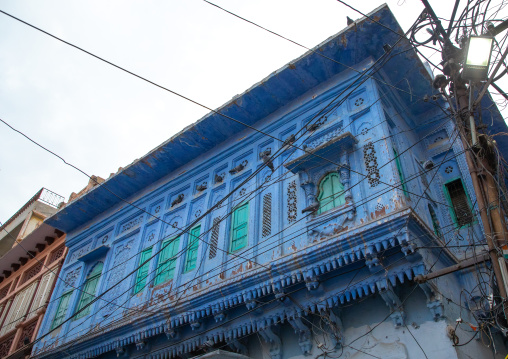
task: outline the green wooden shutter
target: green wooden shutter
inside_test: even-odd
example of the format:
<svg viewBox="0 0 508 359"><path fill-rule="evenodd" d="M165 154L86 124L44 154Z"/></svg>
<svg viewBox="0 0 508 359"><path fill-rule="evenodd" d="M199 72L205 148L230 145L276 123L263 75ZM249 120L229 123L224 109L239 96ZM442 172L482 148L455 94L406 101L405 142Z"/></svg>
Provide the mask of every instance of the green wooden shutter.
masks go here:
<svg viewBox="0 0 508 359"><path fill-rule="evenodd" d="M320 206L318 210L318 214L323 213L333 208L341 206L345 204L345 198L344 187L340 181L338 173L331 173L321 180L319 187L319 194L318 199Z"/></svg>
<svg viewBox="0 0 508 359"><path fill-rule="evenodd" d="M409 193L408 192L407 187L400 160L400 157L396 149L394 148L393 147L394 156L398 173L401 184L402 189L405 196L408 197L409 197Z"/></svg>
<svg viewBox="0 0 508 359"><path fill-rule="evenodd" d="M155 285L163 283L173 278L176 262L176 256L178 252L179 243L180 237L175 238L164 240L161 246L162 250L159 256L155 281Z"/></svg>
<svg viewBox="0 0 508 359"><path fill-rule="evenodd" d="M63 294L60 298L60 300L57 308L56 313L51 326L51 330L59 326L64 320L66 315L70 300L73 291L69 291L69 292Z"/></svg>
<svg viewBox="0 0 508 359"><path fill-rule="evenodd" d="M234 210L232 222L232 237L230 251L233 252L245 247L248 241L248 215L249 207L247 202Z"/></svg>
<svg viewBox="0 0 508 359"><path fill-rule="evenodd" d="M429 213L431 217L433 227L435 235L440 238L441 238L442 235L441 235L439 222L436 214L434 210L430 204L428 204L428 207Z"/></svg>
<svg viewBox="0 0 508 359"><path fill-rule="evenodd" d="M198 248L199 246L200 226L197 226L190 231L188 248L187 249L187 255L185 267L185 271L190 271L195 269L197 260Z"/></svg>
<svg viewBox="0 0 508 359"><path fill-rule="evenodd" d="M138 270L136 276L136 280L134 290L134 294L141 292L144 288L146 284L146 280L149 273L150 261L143 263L151 257L152 251L152 246L142 251L139 262L139 266L142 266Z"/></svg>
<svg viewBox="0 0 508 359"><path fill-rule="evenodd" d="M82 291L80 295L80 298L76 312L78 312L74 318L74 319L78 319L84 317L90 313L90 305L88 305L95 297L96 292L98 283L100 279L103 267L103 263L99 261L95 266L92 271L88 276L82 288ZM79 312L82 308L86 308L80 312Z"/></svg>

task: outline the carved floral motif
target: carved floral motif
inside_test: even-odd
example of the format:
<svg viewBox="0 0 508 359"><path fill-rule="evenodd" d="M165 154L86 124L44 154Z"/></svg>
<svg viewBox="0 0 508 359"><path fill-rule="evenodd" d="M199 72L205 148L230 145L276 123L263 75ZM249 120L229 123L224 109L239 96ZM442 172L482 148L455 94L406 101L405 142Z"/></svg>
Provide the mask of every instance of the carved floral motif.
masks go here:
<svg viewBox="0 0 508 359"><path fill-rule="evenodd" d="M120 230L120 234L133 230L137 228L142 224L143 220L143 215L138 216L140 217L135 218L128 222L122 225Z"/></svg>
<svg viewBox="0 0 508 359"><path fill-rule="evenodd" d="M108 278L107 288L114 286L112 290L105 295L106 300L110 302L103 310L103 316L109 316L114 310L118 308L116 304L121 296L125 291L125 287L128 283L127 281L123 280L131 251L134 245L134 240L127 241L127 243L116 248L114 260L112 268Z"/></svg>

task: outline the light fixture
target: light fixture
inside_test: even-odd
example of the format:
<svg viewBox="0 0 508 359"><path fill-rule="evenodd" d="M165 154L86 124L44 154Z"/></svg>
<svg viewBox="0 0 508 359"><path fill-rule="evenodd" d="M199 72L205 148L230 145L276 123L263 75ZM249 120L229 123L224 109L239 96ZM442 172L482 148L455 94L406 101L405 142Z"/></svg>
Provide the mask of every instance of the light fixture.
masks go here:
<svg viewBox="0 0 508 359"><path fill-rule="evenodd" d="M471 36L468 43L462 76L462 79L474 81L482 81L487 79L493 43L493 38L486 36Z"/></svg>

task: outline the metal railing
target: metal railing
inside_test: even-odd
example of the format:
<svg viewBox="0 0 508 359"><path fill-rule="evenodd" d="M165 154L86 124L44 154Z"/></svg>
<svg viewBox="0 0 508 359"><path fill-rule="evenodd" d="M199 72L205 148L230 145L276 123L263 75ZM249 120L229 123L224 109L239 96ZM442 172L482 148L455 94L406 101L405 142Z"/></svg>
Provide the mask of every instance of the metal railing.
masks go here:
<svg viewBox="0 0 508 359"><path fill-rule="evenodd" d="M66 199L62 196L45 188L42 188L38 193L39 195L37 199L38 200L43 202L53 207L58 208L58 205Z"/></svg>

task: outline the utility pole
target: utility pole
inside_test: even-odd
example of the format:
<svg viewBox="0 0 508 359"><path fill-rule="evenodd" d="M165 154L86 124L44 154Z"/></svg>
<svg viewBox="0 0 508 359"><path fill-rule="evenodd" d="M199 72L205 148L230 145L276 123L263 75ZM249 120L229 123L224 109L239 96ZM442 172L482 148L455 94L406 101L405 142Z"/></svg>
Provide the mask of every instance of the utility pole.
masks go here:
<svg viewBox="0 0 508 359"><path fill-rule="evenodd" d="M507 290L506 265L503 257L499 256L499 248L508 243L505 223L499 201L499 189L494 179L495 167L491 166L496 155L494 150L495 144L486 135L478 135L473 113L474 105L478 104L488 87L508 52L506 52L474 103L472 102L473 86L471 81L468 88L465 80L461 78L460 66L462 50L454 46L449 39L452 23L446 31L427 0L422 0L428 14L436 26L437 31L443 40L443 73L447 76L437 75L433 86L443 92L448 83L452 82L458 110L456 122L465 151L467 163L472 180L488 247L488 253L496 279L503 307L506 308ZM456 2L451 19L453 20L457 9L458 1ZM504 23L497 27L498 32L508 26ZM463 269L465 266L458 266L455 270ZM466 130L470 131L470 140L468 138ZM449 100L449 104L453 109L453 104Z"/></svg>

